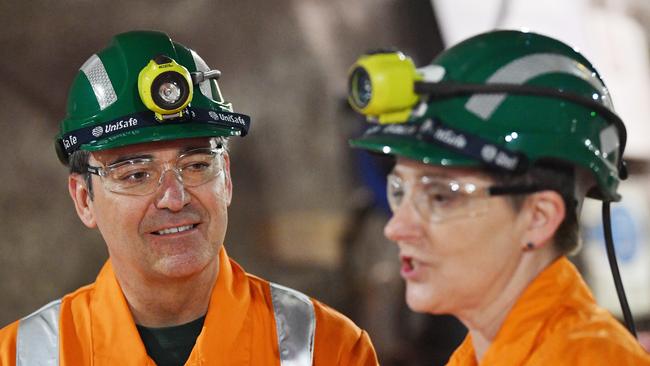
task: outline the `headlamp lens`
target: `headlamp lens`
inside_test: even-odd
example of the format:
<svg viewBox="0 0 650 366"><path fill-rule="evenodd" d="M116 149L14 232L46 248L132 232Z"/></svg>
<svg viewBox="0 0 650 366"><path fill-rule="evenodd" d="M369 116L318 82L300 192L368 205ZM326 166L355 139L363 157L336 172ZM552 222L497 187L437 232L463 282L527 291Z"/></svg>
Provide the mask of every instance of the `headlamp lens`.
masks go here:
<svg viewBox="0 0 650 366"><path fill-rule="evenodd" d="M176 103L180 99L181 91L177 84L173 82L162 83L159 89L159 94L164 101L170 104Z"/></svg>
<svg viewBox="0 0 650 366"><path fill-rule="evenodd" d="M372 97L372 84L368 72L362 67L356 67L352 73L349 82L349 93L351 102L354 103L357 108L362 109L368 105Z"/></svg>
<svg viewBox="0 0 650 366"><path fill-rule="evenodd" d="M151 84L152 98L155 104L160 108L166 110L174 110L182 106L188 100L190 93L190 87L187 82L183 77L183 75L175 71L168 71L162 73L155 78Z"/></svg>

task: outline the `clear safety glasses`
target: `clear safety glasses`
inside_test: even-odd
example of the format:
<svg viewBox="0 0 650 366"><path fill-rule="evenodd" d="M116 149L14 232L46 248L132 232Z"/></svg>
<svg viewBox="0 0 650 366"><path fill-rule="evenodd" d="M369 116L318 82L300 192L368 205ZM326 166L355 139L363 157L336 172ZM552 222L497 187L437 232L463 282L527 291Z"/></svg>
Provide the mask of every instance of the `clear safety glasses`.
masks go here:
<svg viewBox="0 0 650 366"><path fill-rule="evenodd" d="M100 176L104 187L111 192L129 195L147 195L155 192L162 182L165 173L169 170L173 171L181 183L186 187L195 187L207 183L223 172L223 148L201 148L188 151L179 156L174 162L165 162L150 158L139 158L122 161L103 167L88 166L89 173Z"/></svg>
<svg viewBox="0 0 650 366"><path fill-rule="evenodd" d="M413 206L422 220L429 222L438 222L461 217L471 217L483 214L488 211L488 198L492 196L533 193L542 190L535 186L504 186L482 185L436 177L423 176L413 183L404 181L401 177L390 173L387 178L387 197L391 209L394 213L405 199L410 199Z"/></svg>

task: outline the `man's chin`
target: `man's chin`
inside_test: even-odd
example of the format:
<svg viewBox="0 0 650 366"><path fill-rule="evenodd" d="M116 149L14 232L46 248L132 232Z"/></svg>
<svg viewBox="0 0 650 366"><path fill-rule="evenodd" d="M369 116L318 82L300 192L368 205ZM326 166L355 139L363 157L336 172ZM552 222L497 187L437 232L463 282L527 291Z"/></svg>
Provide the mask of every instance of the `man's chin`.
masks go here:
<svg viewBox="0 0 650 366"><path fill-rule="evenodd" d="M193 256L185 254L179 254L181 255L166 256L158 260L153 267L153 272L160 277L172 280L175 279L181 280L195 276L206 270L211 261L210 258Z"/></svg>

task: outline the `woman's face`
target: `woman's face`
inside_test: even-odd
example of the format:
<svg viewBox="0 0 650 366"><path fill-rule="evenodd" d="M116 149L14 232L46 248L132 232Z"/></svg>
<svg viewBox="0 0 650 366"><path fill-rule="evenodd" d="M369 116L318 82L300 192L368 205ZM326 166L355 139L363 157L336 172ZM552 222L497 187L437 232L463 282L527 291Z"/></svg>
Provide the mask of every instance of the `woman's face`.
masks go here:
<svg viewBox="0 0 650 366"><path fill-rule="evenodd" d="M490 178L476 169L432 166L406 159L399 159L390 176L404 189L395 188L393 214L384 231L386 237L398 245L401 263L401 274L406 283L406 301L411 309L418 312L441 313L458 315L473 309L479 309L496 297L507 285L521 258L521 243L524 225L508 200L503 197L490 197L477 194L446 195L444 182L454 182L450 186L476 186L479 193L480 188L492 185ZM423 204L424 199L430 200Z"/></svg>

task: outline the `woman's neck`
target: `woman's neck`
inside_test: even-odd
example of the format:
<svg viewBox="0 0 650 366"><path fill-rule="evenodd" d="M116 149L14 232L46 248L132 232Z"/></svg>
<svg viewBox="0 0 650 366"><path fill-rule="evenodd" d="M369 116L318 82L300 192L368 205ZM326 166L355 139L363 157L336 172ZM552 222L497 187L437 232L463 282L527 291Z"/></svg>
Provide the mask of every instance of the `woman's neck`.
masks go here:
<svg viewBox="0 0 650 366"><path fill-rule="evenodd" d="M539 252L527 252L522 255L521 259L507 282L499 288L492 288L478 307L467 309L456 315L467 328L471 335L477 361L480 362L497 335L515 303L528 286L558 255L553 251L539 249Z"/></svg>

